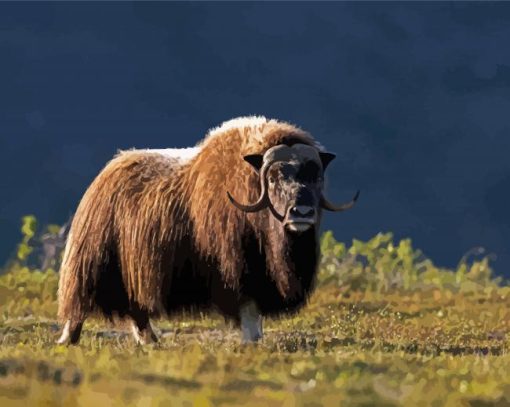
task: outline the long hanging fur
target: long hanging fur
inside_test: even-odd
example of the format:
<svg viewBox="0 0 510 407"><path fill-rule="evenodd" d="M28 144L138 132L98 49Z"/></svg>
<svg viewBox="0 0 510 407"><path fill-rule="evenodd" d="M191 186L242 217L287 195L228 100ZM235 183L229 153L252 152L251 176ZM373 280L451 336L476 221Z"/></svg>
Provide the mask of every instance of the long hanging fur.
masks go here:
<svg viewBox="0 0 510 407"><path fill-rule="evenodd" d="M83 196L73 220L61 267L59 287L59 319L64 320L82 320L91 313L99 310L106 314L116 311L122 316L133 303L155 315L168 311L168 295L178 290L176 272L191 273L208 281L215 272L225 289L235 293L240 293L242 274L246 267L246 239L252 235L260 252L264 254L267 268L281 297L291 296L300 288L294 272L294 262L289 257L289 243L279 232L266 208L258 213L245 214L228 203L226 191L230 191L241 202L253 202L260 193L258 175L243 159L245 155L265 152L269 148L282 143L291 144L298 142L320 147L308 133L288 123L253 117L233 120L211 131L198 146L199 154L188 160L178 160L150 150L132 150L119 153L100 173ZM313 253L317 247L309 247Z"/></svg>

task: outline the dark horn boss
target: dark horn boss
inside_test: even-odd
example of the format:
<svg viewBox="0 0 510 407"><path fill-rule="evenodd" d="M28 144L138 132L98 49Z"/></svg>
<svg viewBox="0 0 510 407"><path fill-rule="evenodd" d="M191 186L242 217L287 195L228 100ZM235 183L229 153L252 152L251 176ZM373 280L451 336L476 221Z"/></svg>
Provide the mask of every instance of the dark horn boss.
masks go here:
<svg viewBox="0 0 510 407"><path fill-rule="evenodd" d="M322 210L341 211L352 207L359 194L349 203L337 205L328 201L324 193L324 172L335 155L325 151L310 134L288 123L259 117L245 117L231 120L212 130L197 146L187 149L131 150L121 152L107 164L86 191L75 214L67 242L60 273L59 292L59 317L64 327L58 343L78 343L85 318L95 314L129 319L135 340L140 343L157 340L150 323L150 318L185 311L195 313L214 309L241 326L243 341L258 341L262 336L262 317L296 312L305 304L313 287L319 258L318 234Z"/></svg>

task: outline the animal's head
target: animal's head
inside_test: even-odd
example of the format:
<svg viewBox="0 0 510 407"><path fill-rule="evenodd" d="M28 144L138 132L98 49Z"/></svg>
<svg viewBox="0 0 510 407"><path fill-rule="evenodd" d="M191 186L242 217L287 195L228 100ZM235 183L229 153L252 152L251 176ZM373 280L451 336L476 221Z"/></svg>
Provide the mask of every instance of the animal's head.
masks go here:
<svg viewBox="0 0 510 407"><path fill-rule="evenodd" d="M314 147L304 144L295 144L291 146L281 145L270 148L263 154L248 155L243 158L258 171L260 180L260 196L255 203L246 205L239 203L228 193L231 203L239 209L245 212L256 212L268 207L274 217L284 225L286 231L290 233L301 233L319 224L321 208L332 211L343 211L353 206L359 195L359 190L351 202L341 205L334 205L326 199L323 192L324 184L324 173L329 163L335 158L334 154L321 151Z"/></svg>

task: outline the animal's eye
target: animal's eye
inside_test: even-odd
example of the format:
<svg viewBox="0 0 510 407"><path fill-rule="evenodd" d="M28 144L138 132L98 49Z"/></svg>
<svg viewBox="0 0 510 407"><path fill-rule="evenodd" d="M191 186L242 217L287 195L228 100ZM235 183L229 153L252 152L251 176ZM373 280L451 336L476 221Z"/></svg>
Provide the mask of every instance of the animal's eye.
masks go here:
<svg viewBox="0 0 510 407"><path fill-rule="evenodd" d="M271 176L269 178L269 182L272 184L276 183L275 182L275 178Z"/></svg>

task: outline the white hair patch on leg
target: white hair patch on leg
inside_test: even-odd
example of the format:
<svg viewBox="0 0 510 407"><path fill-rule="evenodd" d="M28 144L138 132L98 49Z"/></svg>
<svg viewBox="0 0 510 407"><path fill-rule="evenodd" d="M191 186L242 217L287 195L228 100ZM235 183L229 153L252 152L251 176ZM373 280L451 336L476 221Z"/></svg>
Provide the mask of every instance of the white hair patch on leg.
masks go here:
<svg viewBox="0 0 510 407"><path fill-rule="evenodd" d="M263 334L262 321L262 317L258 308L256 304L252 300L242 306L240 310L241 328L243 340L244 343L251 342L255 342L263 338Z"/></svg>
<svg viewBox="0 0 510 407"><path fill-rule="evenodd" d="M136 344L141 345L145 345L146 342L136 324L133 320L131 323L131 328L133 336L135 340Z"/></svg>
<svg viewBox="0 0 510 407"><path fill-rule="evenodd" d="M131 321L131 330L136 343L136 344L141 345L145 345L149 343L155 343L158 341L157 337L152 328L150 321L147 326L144 330L139 329L135 321Z"/></svg>
<svg viewBox="0 0 510 407"><path fill-rule="evenodd" d="M58 339L56 343L59 344L64 344L69 341L70 335L70 326L71 322L69 319L65 324L61 335L59 339Z"/></svg>

